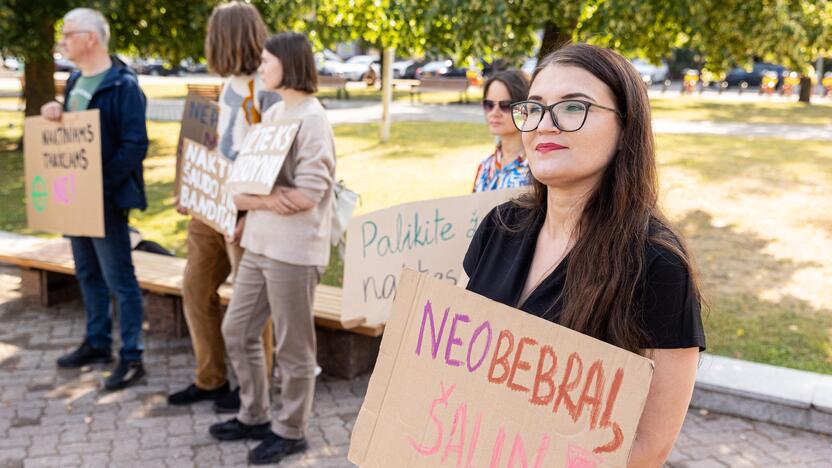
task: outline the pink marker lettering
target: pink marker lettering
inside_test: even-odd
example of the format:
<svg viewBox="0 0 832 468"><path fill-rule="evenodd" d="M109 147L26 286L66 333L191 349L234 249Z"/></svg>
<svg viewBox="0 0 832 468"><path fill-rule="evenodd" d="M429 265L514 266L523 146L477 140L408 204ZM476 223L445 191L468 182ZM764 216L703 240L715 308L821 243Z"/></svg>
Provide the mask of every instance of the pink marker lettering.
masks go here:
<svg viewBox="0 0 832 468"><path fill-rule="evenodd" d="M462 314L455 314L452 321L445 353L445 361L447 365L456 367L461 366L462 362L456 359L450 357L452 350L455 345L462 345L462 340L456 336L456 328L458 322L468 323L470 320L469 316Z"/></svg>

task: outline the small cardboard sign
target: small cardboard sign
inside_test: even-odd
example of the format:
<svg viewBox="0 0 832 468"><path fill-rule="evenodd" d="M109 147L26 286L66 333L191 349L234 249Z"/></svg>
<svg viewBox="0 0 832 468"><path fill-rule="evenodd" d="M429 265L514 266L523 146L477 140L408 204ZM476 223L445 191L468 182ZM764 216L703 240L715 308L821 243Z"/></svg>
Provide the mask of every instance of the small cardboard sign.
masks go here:
<svg viewBox="0 0 832 468"><path fill-rule="evenodd" d="M174 193L179 195L181 174L179 170L181 166L181 159L184 149L184 141L186 137L212 151L217 146L219 139L217 128L219 116L219 104L196 94L189 93L186 98L185 105L181 121L181 126L176 155L177 159Z"/></svg>
<svg viewBox="0 0 832 468"><path fill-rule="evenodd" d="M24 169L26 200L27 226L32 229L74 236L105 237L99 109L79 112L64 112L60 122L50 121L38 116L26 118L24 130Z"/></svg>
<svg viewBox="0 0 832 468"><path fill-rule="evenodd" d="M269 195L271 191L300 126L300 120L282 120L273 122L258 124L252 127L246 135L239 153L234 162L227 184L228 189L239 194Z"/></svg>
<svg viewBox="0 0 832 468"><path fill-rule="evenodd" d="M652 380L653 364L648 359L414 271L404 269L369 387L352 433L348 459L363 468L389 467L394 459L396 467L625 467Z"/></svg>
<svg viewBox="0 0 832 468"><path fill-rule="evenodd" d="M179 161L178 172L182 174L179 195L179 204L188 210L190 214L219 232L226 235L233 235L237 219L237 210L231 193L223 188L230 173L232 162L217 151L212 151L204 146L185 137L183 154Z"/></svg>
<svg viewBox="0 0 832 468"><path fill-rule="evenodd" d="M344 275L342 321L365 317L366 323L372 325L386 322L396 287L396 280L403 265L464 287L468 279L462 268L462 262L470 241L483 218L493 207L518 196L527 189L509 189L402 204L350 219L348 225Z"/></svg>

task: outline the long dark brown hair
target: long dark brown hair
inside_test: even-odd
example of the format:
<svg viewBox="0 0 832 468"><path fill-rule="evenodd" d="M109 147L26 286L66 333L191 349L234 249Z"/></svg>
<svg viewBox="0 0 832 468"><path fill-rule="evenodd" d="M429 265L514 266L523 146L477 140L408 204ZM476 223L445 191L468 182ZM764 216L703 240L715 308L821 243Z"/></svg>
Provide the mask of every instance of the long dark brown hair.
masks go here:
<svg viewBox="0 0 832 468"><path fill-rule="evenodd" d="M626 59L609 49L576 42L547 55L532 75L532 84L542 69L554 64L561 64L579 67L591 73L609 87L616 100L616 108L620 111L622 130L619 148L603 172L598 184L588 196L577 225L573 248L570 252L564 289L561 297L552 299L562 304L558 322L564 326L634 352L651 346L643 327L642 314L643 307L642 288L646 270L645 250L648 242L666 249L677 256L689 271L695 297L701 300L697 273L682 236L671 225L658 205L658 178L648 96L640 75ZM526 228L547 207L547 186L533 178L532 191L514 201L517 205L528 210L529 216L518 226L508 227L514 230Z"/></svg>
<svg viewBox="0 0 832 468"><path fill-rule="evenodd" d="M261 53L268 34L266 26L258 10L251 4L235 1L216 6L209 19L205 43L205 52L209 68L221 76L238 75L249 75L256 72L261 62Z"/></svg>

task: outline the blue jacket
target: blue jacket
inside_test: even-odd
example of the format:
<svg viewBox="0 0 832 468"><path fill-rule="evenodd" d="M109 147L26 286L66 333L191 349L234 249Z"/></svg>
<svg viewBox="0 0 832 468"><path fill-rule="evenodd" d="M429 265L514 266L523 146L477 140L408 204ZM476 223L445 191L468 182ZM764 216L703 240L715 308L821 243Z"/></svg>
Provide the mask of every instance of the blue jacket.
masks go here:
<svg viewBox="0 0 832 468"><path fill-rule="evenodd" d="M110 200L120 209L137 208L143 210L147 208L142 164L148 149L148 141L146 125L146 99L138 84L135 74L118 58L112 57L113 64L89 102L88 109L99 109L101 124L101 140L103 187L105 201ZM64 98L64 102L68 102L69 94L80 76L80 72L74 71L68 79Z"/></svg>

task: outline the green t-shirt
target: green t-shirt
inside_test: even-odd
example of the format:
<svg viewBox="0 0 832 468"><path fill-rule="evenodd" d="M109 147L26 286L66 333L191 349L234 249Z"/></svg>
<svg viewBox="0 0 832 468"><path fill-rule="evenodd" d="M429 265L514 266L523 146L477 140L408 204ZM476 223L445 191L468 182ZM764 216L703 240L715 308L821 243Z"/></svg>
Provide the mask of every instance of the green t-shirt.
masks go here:
<svg viewBox="0 0 832 468"><path fill-rule="evenodd" d="M96 75L90 76L83 76L79 77L69 94L66 110L70 112L82 111L86 110L94 93L101 83L109 69Z"/></svg>

